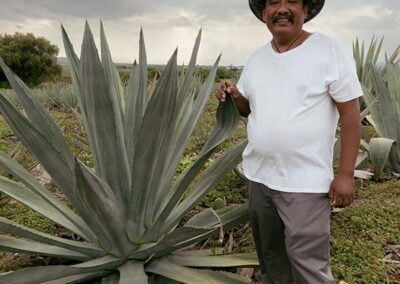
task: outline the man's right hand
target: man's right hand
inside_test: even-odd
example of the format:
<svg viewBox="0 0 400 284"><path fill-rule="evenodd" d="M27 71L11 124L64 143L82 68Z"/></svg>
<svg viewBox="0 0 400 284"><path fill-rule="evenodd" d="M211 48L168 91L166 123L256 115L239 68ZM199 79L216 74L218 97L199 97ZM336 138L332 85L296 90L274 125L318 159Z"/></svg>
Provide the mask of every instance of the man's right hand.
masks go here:
<svg viewBox="0 0 400 284"><path fill-rule="evenodd" d="M234 100L242 96L241 94L234 83L232 81L228 80L222 80L219 85L216 93L216 97L219 101L224 102L225 102L227 95L231 95L232 96Z"/></svg>
<svg viewBox="0 0 400 284"><path fill-rule="evenodd" d="M227 96L231 96L238 109L239 113L243 116L246 117L250 114L251 110L250 109L248 100L242 95L236 86L233 82L228 80L223 80L225 81L221 81L217 89L216 94L216 98L221 102L225 102Z"/></svg>

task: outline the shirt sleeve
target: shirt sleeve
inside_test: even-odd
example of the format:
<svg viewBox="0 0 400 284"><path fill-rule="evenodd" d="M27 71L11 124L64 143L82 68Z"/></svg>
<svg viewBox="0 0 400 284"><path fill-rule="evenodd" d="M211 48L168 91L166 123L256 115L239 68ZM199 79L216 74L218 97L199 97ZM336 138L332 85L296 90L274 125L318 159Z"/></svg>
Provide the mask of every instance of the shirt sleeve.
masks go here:
<svg viewBox="0 0 400 284"><path fill-rule="evenodd" d="M333 100L337 102L345 102L359 97L363 95L361 86L357 76L355 62L354 60L343 46L339 44L335 47L334 52L336 70L336 74L335 78L329 85L329 93Z"/></svg>

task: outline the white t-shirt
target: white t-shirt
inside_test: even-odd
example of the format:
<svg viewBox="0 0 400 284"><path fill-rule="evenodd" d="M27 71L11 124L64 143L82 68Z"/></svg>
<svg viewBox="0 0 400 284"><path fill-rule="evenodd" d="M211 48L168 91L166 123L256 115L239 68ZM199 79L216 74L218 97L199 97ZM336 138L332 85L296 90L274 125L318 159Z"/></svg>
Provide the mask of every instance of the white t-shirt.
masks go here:
<svg viewBox="0 0 400 284"><path fill-rule="evenodd" d="M239 90L249 101L251 112L248 118L247 130L249 143L243 153L243 166L245 176L250 180L261 183L272 189L289 192L299 192L322 193L328 192L333 176L332 162L334 141L339 115L334 101L343 102L355 99L363 94L357 77L354 61L345 48L337 40L315 32L299 46L284 53L278 53L274 51L269 43L256 50L247 61L237 86Z"/></svg>

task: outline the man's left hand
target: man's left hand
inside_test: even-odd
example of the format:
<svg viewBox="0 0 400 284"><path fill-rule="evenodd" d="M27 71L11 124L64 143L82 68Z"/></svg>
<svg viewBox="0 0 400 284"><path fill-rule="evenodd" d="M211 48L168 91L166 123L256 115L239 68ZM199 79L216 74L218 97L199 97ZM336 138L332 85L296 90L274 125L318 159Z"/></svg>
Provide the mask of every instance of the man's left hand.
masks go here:
<svg viewBox="0 0 400 284"><path fill-rule="evenodd" d="M350 205L354 202L355 194L355 186L354 177L349 175L342 175L338 174L334 179L331 184L329 194L329 198L331 199L331 203L336 207L346 207Z"/></svg>

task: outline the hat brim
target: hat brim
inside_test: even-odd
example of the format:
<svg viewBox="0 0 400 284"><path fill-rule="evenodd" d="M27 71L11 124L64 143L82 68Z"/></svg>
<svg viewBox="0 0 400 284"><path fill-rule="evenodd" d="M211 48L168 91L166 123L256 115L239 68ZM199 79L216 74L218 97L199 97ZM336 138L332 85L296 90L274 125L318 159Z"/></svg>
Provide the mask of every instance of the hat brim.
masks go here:
<svg viewBox="0 0 400 284"><path fill-rule="evenodd" d="M304 24L312 19L322 10L325 0L308 0L307 2L308 10L308 14L304 21ZM251 10L258 19L263 22L262 12L265 6L265 4L266 0L249 0L249 5Z"/></svg>

